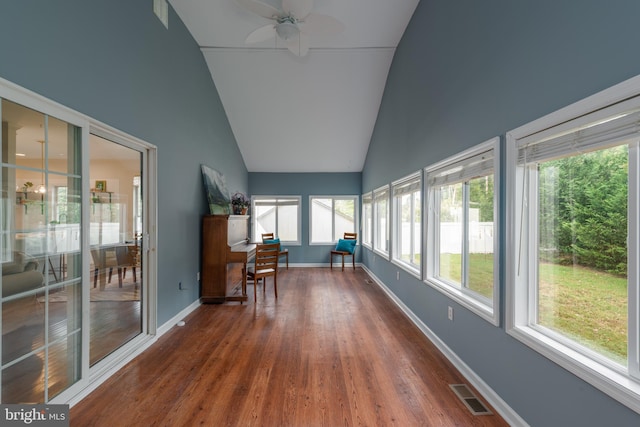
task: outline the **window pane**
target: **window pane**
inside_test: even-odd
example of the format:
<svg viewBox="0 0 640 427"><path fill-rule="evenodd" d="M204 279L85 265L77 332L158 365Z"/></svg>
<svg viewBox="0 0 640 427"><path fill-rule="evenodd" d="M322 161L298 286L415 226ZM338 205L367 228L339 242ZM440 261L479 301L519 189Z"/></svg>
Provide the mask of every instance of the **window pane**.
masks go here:
<svg viewBox="0 0 640 427"><path fill-rule="evenodd" d="M263 233L273 233L283 242L299 242L299 219L300 199L296 197L268 198L262 198L256 195L253 199L253 209L254 223L253 237L259 239Z"/></svg>
<svg viewBox="0 0 640 427"><path fill-rule="evenodd" d="M41 403L50 399L80 379L82 299L81 276L82 270L80 206L82 202L80 168L81 130L71 124L6 100L2 100L2 180L1 227L0 251L3 273L0 279L2 317L2 401L6 403L30 402ZM64 347L65 355L59 352Z"/></svg>
<svg viewBox="0 0 640 427"><path fill-rule="evenodd" d="M335 226L334 237L334 241L344 237L344 232L355 232L355 200L353 199L348 200L338 199L334 201L334 222Z"/></svg>
<svg viewBox="0 0 640 427"><path fill-rule="evenodd" d="M463 216L463 186L460 182L456 184L444 186L440 188L440 203L438 208L438 212L440 220L439 253L439 276L444 279L460 284L462 283L462 256Z"/></svg>
<svg viewBox="0 0 640 427"><path fill-rule="evenodd" d="M421 209L421 191L417 191L412 194L413 200L413 209L414 213L413 217L412 228L414 238L413 251L413 258L409 261L414 265L419 267L421 264L421 238L422 234L421 227L421 218L422 214Z"/></svg>
<svg viewBox="0 0 640 427"><path fill-rule="evenodd" d="M376 224L375 225L375 248L388 253L389 248L388 233L388 202L386 191L382 197L376 198L375 203Z"/></svg>
<svg viewBox="0 0 640 427"><path fill-rule="evenodd" d="M364 244L371 244L372 240L372 229L371 225L372 215L372 208L371 199L363 201L362 207L363 211L362 218L363 222L362 226L363 234L362 240Z"/></svg>
<svg viewBox="0 0 640 427"><path fill-rule="evenodd" d="M469 259L468 264L468 288L488 298L492 298L494 282L493 260L494 210L494 192L493 175L470 180L468 184L469 194L469 202L468 223L469 227L468 244Z"/></svg>
<svg viewBox="0 0 640 427"><path fill-rule="evenodd" d="M278 221L277 234L281 241L298 241L298 205L286 205L278 207Z"/></svg>
<svg viewBox="0 0 640 427"><path fill-rule="evenodd" d="M80 147L73 142L80 138L80 129L56 118L52 117L48 117L48 160L49 170L57 172L73 174L79 174L79 165Z"/></svg>
<svg viewBox="0 0 640 427"><path fill-rule="evenodd" d="M123 145L92 133L89 142L89 165L90 201L89 208L90 230L90 267L92 284L91 303L92 320L96 318L100 333L91 333L89 345L89 364L94 365L136 337L143 333L143 314L140 308L145 305L144 276L139 274L136 267L143 267L139 258L140 244L136 234L140 230L136 220L136 206L139 202L137 193L144 195L144 189L136 186L136 177L144 176L142 168L142 153L137 149ZM115 292L120 296L113 304L105 305L102 299ZM75 337L69 337L69 343L75 342ZM101 319L110 319L105 324L101 324ZM66 295L72 292L69 288Z"/></svg>
<svg viewBox="0 0 640 427"><path fill-rule="evenodd" d="M255 214L256 232L256 236L260 236L262 233L266 233L275 232L276 228L275 225L276 223L275 206L270 206L260 205L256 204L254 210Z"/></svg>
<svg viewBox="0 0 640 427"><path fill-rule="evenodd" d="M332 231L332 214L333 204L331 198L313 198L311 203L312 231L312 238L311 242L333 242Z"/></svg>
<svg viewBox="0 0 640 427"><path fill-rule="evenodd" d="M568 337L621 363L626 365L627 345L627 246L628 146L621 146L543 163L539 167L538 310L538 323Z"/></svg>

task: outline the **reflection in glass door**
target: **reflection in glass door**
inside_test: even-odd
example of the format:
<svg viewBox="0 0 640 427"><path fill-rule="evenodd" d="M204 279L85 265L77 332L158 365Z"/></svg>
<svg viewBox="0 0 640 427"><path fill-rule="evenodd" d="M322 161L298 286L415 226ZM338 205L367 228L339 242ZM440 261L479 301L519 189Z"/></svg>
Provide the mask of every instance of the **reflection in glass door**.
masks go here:
<svg viewBox="0 0 640 427"><path fill-rule="evenodd" d="M89 361L92 366L143 332L143 282L142 272L143 198L142 177L143 157L142 152L91 133L89 144L90 203L89 212L90 250L91 254L90 267L91 276L90 299L90 336Z"/></svg>
<svg viewBox="0 0 640 427"><path fill-rule="evenodd" d="M2 266L0 306L1 310L1 403L46 403L81 379L82 328L82 307L81 202L81 133L79 127L51 116L3 99L0 105L2 124L2 163L0 211L0 255Z"/></svg>

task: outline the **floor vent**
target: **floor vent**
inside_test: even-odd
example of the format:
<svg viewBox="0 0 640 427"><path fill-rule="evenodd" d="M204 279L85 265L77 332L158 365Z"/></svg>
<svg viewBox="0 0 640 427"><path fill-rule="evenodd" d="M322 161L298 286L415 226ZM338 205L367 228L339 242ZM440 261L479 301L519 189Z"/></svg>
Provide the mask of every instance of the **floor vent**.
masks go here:
<svg viewBox="0 0 640 427"><path fill-rule="evenodd" d="M373 284L373 281L370 279L365 279L365 283L369 284Z"/></svg>
<svg viewBox="0 0 640 427"><path fill-rule="evenodd" d="M474 415L488 415L492 413L474 394L465 384L450 384L449 386L470 411Z"/></svg>

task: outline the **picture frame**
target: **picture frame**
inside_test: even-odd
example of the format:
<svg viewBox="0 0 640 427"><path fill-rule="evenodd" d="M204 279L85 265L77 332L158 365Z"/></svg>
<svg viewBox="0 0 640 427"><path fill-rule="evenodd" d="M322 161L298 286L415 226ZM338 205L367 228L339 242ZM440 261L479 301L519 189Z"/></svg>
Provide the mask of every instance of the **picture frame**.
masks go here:
<svg viewBox="0 0 640 427"><path fill-rule="evenodd" d="M106 192L107 190L107 181L105 180L96 180L95 183L95 190L101 192Z"/></svg>

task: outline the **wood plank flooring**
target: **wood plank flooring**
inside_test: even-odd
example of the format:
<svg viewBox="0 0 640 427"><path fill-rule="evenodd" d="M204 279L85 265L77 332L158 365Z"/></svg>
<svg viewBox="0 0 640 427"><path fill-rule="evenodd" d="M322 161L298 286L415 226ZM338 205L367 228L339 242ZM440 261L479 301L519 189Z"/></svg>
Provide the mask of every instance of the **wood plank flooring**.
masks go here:
<svg viewBox="0 0 640 427"><path fill-rule="evenodd" d="M175 327L71 410L71 426L388 426L507 426L499 415L473 416L447 385L466 382L454 368L374 283L367 283L368 276L362 269L341 271L324 268L292 268L280 271L278 278L278 301L274 298L272 281L268 278L265 293L259 284L257 304L253 303L253 286L248 286L249 304L203 305L186 318L185 327Z"/></svg>

